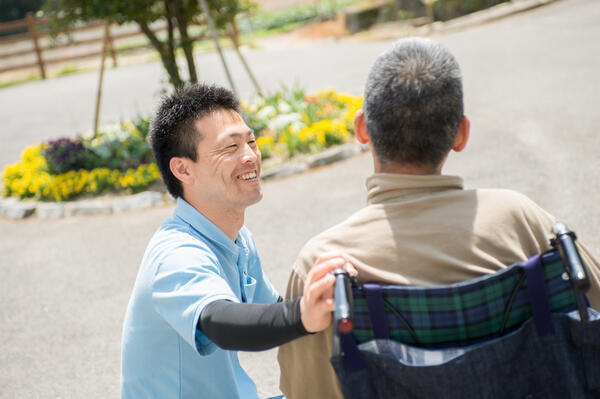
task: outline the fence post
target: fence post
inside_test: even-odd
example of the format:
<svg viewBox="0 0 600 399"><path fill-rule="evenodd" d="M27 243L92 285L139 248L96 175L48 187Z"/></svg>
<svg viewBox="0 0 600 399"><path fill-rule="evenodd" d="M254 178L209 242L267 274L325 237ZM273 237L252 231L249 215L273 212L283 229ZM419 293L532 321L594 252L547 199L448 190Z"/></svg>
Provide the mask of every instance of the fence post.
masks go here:
<svg viewBox="0 0 600 399"><path fill-rule="evenodd" d="M105 37L107 38L108 42L108 47L110 51L112 60L113 60L113 67L117 67L117 61L116 52L114 48L114 43L112 38L110 34L110 23L107 19L105 26Z"/></svg>
<svg viewBox="0 0 600 399"><path fill-rule="evenodd" d="M28 28L29 34L33 42L35 51L36 53L42 79L46 79L45 67L44 65L40 47L38 41L38 37L37 37L35 20L31 12L28 12L25 17Z"/></svg>

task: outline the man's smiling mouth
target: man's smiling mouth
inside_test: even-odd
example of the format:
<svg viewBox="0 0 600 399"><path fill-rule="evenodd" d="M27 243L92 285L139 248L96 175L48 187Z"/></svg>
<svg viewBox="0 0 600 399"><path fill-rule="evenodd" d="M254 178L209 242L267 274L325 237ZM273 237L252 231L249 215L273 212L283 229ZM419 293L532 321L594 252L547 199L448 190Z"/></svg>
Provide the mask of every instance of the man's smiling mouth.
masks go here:
<svg viewBox="0 0 600 399"><path fill-rule="evenodd" d="M243 180L252 180L257 178L257 174L256 171L252 171L239 176L238 175L238 179Z"/></svg>

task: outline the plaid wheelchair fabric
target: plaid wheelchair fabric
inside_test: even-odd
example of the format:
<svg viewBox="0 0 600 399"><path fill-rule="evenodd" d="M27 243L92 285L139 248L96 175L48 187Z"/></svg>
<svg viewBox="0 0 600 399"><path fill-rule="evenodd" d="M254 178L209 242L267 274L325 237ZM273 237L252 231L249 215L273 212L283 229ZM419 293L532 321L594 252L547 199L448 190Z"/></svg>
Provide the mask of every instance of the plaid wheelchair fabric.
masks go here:
<svg viewBox="0 0 600 399"><path fill-rule="evenodd" d="M433 287L395 286L381 286L390 338L414 346L427 347L443 347L470 344L496 337L516 329L533 315L528 294L525 273L518 263L496 274L450 285ZM577 309L575 295L569 282L562 277L565 270L561 259L556 251L551 251L540 256L551 311L561 313ZM374 336L364 290L357 286L353 287L354 326L352 334L357 344L372 340Z"/></svg>

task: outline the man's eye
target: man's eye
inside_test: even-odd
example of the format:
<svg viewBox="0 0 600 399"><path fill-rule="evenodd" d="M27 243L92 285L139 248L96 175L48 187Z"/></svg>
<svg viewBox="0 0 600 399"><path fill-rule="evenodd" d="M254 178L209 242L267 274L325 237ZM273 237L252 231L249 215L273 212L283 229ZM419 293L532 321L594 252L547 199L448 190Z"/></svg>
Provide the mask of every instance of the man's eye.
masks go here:
<svg viewBox="0 0 600 399"><path fill-rule="evenodd" d="M228 146L227 145L226 149L235 149L237 148L237 144L232 144Z"/></svg>
<svg viewBox="0 0 600 399"><path fill-rule="evenodd" d="M252 140L248 141L248 143L251 147L256 146L256 140Z"/></svg>

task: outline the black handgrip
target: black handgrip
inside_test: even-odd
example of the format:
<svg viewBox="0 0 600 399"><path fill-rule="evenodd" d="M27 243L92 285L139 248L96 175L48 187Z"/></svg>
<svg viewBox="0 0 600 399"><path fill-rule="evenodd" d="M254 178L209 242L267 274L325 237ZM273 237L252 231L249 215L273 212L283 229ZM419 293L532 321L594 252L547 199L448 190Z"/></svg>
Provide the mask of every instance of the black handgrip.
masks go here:
<svg viewBox="0 0 600 399"><path fill-rule="evenodd" d="M553 227L553 231L556 237L552 240L552 245L557 248L569 275L569 276L574 288L579 292L584 294L590 289L590 283L585 266L582 260L575 244L575 234L569 230L565 224L561 222L557 222Z"/></svg>
<svg viewBox="0 0 600 399"><path fill-rule="evenodd" d="M336 281L335 283L334 294L335 305L334 310L334 322L340 333L348 333L352 331L353 325L353 310L349 298L349 294L351 289L349 276L345 270L338 268L333 271Z"/></svg>

